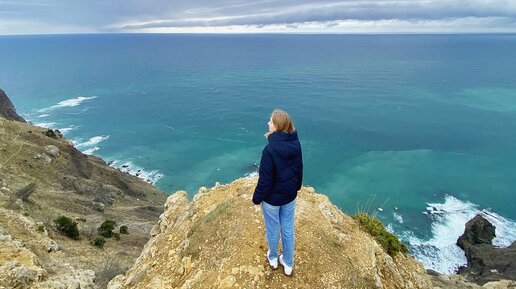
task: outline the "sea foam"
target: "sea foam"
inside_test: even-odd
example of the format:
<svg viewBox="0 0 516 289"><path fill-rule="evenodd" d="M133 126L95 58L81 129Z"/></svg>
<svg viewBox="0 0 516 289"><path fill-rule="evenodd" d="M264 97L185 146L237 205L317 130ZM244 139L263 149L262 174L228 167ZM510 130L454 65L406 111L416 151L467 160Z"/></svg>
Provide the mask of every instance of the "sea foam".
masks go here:
<svg viewBox="0 0 516 289"><path fill-rule="evenodd" d="M77 129L78 128L80 127L76 125L70 125L72 126L61 128L59 128L59 131L65 135L72 131Z"/></svg>
<svg viewBox="0 0 516 289"><path fill-rule="evenodd" d="M83 102L87 100L89 100L97 98L97 96L85 97L86 96L81 96L75 98L64 100L57 103L57 104L47 108L44 108L37 111L41 113L42 113L50 111L56 109L66 107L74 107L79 105Z"/></svg>
<svg viewBox="0 0 516 289"><path fill-rule="evenodd" d="M145 181L154 185L158 181L164 176L161 172L157 170L147 171L140 167L129 161L125 162L119 161L114 161L109 165L118 169L123 172L133 175Z"/></svg>
<svg viewBox="0 0 516 289"><path fill-rule="evenodd" d="M43 122L39 123L34 123L33 125L41 127L55 129L55 128L57 124L56 122Z"/></svg>
<svg viewBox="0 0 516 289"><path fill-rule="evenodd" d="M101 147L96 146L95 147L87 149L82 152L85 154L91 155L95 152L101 149L99 148Z"/></svg>
<svg viewBox="0 0 516 289"><path fill-rule="evenodd" d="M91 137L88 141L82 142L80 141L82 140L74 140L73 142L77 148L81 149L87 149L96 145L103 141L107 140L109 137L109 135L100 135L102 136L97 136Z"/></svg>
<svg viewBox="0 0 516 289"><path fill-rule="evenodd" d="M425 214L432 220L431 228L432 236L429 240L424 240L417 237L410 231L403 232L401 238L409 241L411 253L420 261L421 261L426 269L431 269L444 274L452 274L456 272L459 267L468 264L464 251L457 246L456 242L459 236L463 235L466 222L478 214L482 215L496 227L496 236L493 240L494 245L502 247L508 247L516 238L516 223L486 209L480 210L477 205L470 202L460 200L452 196L446 195L443 203L428 203Z"/></svg>

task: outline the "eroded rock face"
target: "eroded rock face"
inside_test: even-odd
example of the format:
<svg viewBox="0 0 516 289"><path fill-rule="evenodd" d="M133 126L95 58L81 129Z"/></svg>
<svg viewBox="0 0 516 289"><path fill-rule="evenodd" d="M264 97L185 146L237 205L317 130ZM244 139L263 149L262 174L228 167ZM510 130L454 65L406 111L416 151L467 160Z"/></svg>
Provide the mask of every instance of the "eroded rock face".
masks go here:
<svg viewBox="0 0 516 289"><path fill-rule="evenodd" d="M0 226L0 288L34 289L67 288L73 288L96 289L95 278L95 272L88 270L76 269L70 264L62 264L53 268L56 272L49 274L42 266L40 258L33 251L45 252L49 254L59 250L56 242L48 237L46 231L38 231L38 224L34 222L31 218L20 215L12 211L0 208L0 218L7 220L12 223L16 223L32 236L30 242L19 240L11 235L6 229Z"/></svg>
<svg viewBox="0 0 516 289"><path fill-rule="evenodd" d="M238 179L229 185L218 185L210 189L202 188L190 203L186 192L177 192L167 199L165 211L151 232L152 236L134 265L126 274L117 276L109 283L108 288L255 288L290 288L432 288L431 282L422 266L410 256L399 254L394 258L385 253L380 246L366 233L362 231L352 218L344 214L323 195L316 194L312 188L302 188L297 199L296 210L296 243L294 277L283 276L282 267L275 271L269 267L265 256L267 249L263 220L260 207L252 204L251 198L256 183L255 179Z"/></svg>
<svg viewBox="0 0 516 289"><path fill-rule="evenodd" d="M13 120L26 123L25 119L24 119L16 113L15 107L2 89L0 89L0 116L1 116L9 120Z"/></svg>
<svg viewBox="0 0 516 289"><path fill-rule="evenodd" d="M498 248L492 245L492 240L495 236L495 227L481 215L477 215L471 220L466 223L464 234L457 239L457 245L464 250L468 261L467 266L459 270L459 274L465 275L468 279L480 284L503 279L516 279L516 241L507 248Z"/></svg>

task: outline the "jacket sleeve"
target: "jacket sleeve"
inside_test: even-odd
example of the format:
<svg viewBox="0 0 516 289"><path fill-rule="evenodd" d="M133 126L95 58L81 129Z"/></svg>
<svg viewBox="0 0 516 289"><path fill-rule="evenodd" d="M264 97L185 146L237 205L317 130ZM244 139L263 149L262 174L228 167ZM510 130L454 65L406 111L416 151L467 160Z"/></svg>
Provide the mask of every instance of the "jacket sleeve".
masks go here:
<svg viewBox="0 0 516 289"><path fill-rule="evenodd" d="M299 191L301 189L303 178L303 162L302 153L300 150L299 161L299 165L298 176L298 181L297 190Z"/></svg>
<svg viewBox="0 0 516 289"><path fill-rule="evenodd" d="M258 183L255 189L252 200L254 204L260 204L266 197L269 193L272 187L274 175L274 167L271 155L266 146L262 152L259 170L259 176Z"/></svg>

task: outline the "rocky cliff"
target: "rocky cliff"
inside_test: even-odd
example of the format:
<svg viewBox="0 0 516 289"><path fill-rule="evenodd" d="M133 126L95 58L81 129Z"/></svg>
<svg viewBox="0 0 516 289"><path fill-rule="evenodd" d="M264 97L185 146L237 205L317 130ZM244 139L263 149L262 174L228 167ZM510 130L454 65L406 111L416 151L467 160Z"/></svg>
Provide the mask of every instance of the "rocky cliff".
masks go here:
<svg viewBox="0 0 516 289"><path fill-rule="evenodd" d="M323 195L315 193L313 188L303 187L299 194L296 209L296 249L294 277L285 277L281 270L272 270L268 265L265 255L267 250L263 220L259 206L252 205L251 198L257 179L239 179L228 185L217 185L210 189L202 188L191 203L188 199L186 192L177 192L166 200L165 211L151 231L152 237L133 267L124 275L117 276L108 284L109 289L128 288L432 288L430 280L421 264L409 256L402 253L392 257L385 253L375 240L362 230L352 218L344 214Z"/></svg>
<svg viewBox="0 0 516 289"><path fill-rule="evenodd" d="M10 100L2 89L0 89L0 117L2 117L9 120L13 120L21 122L26 122L23 118L18 115L14 106Z"/></svg>
<svg viewBox="0 0 516 289"><path fill-rule="evenodd" d="M151 185L137 178L110 167L101 159L83 154L57 132L5 118L14 112L9 101L0 90L1 113L0 118L0 288L104 288L109 280L116 275L125 272L133 263L150 237L149 232L163 210L166 195ZM120 235L120 240L107 239L103 249L91 245L91 241L97 237L97 229L105 220L114 220L117 224L115 228L117 233L121 226L127 226L129 235ZM77 223L79 234L78 239L71 239L58 232L54 220L60 216L65 216Z"/></svg>

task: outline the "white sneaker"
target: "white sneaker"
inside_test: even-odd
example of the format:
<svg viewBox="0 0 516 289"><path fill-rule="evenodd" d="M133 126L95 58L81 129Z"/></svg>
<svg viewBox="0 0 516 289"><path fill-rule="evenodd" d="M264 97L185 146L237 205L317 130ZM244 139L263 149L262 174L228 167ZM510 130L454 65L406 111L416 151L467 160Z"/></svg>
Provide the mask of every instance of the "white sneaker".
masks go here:
<svg viewBox="0 0 516 289"><path fill-rule="evenodd" d="M269 260L269 264L273 269L277 269L278 267L278 258L271 259L270 260L268 256L269 256L270 251L268 251L266 257L267 255L268 262Z"/></svg>
<svg viewBox="0 0 516 289"><path fill-rule="evenodd" d="M279 261L282 266L284 267L284 271L285 275L290 276L292 274L293 268L289 266L287 266L283 260L283 256L281 254L279 257Z"/></svg>

